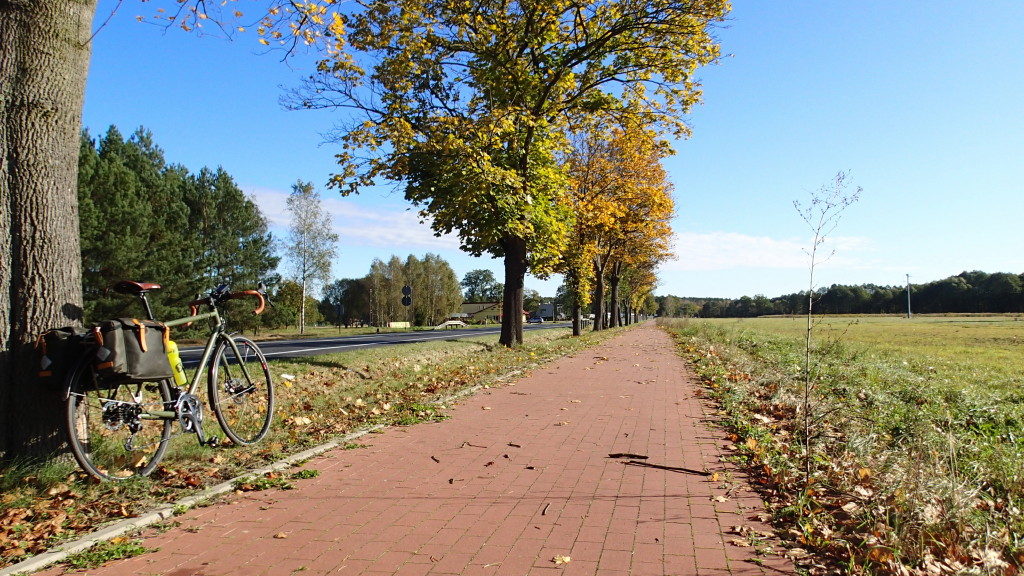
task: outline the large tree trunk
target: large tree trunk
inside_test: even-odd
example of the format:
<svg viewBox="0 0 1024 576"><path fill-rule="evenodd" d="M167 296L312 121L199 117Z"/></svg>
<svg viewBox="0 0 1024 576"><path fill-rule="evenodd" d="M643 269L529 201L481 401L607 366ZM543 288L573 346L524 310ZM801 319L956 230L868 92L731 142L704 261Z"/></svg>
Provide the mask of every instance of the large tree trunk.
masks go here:
<svg viewBox="0 0 1024 576"><path fill-rule="evenodd" d="M572 336L581 336L582 313L581 307L578 301L574 301L572 308Z"/></svg>
<svg viewBox="0 0 1024 576"><path fill-rule="evenodd" d="M594 322L593 331L602 331L605 327L605 309L604 286L604 268L595 258L594 265L595 278L594 281L594 292L593 305Z"/></svg>
<svg viewBox="0 0 1024 576"><path fill-rule="evenodd" d="M89 58L89 41L96 0L0 0L0 231L0 332L0 450L5 456L50 454L60 446L62 435L58 398L41 394L33 382L34 356L31 344L35 334L52 327L82 322L82 301L77 189L77 168L84 88Z"/></svg>
<svg viewBox="0 0 1024 576"><path fill-rule="evenodd" d="M612 270L609 276L610 302L610 321L611 327L618 327L622 326L620 315L620 302L618 296L621 263L617 262L612 265Z"/></svg>
<svg viewBox="0 0 1024 576"><path fill-rule="evenodd" d="M502 309L501 329L499 343L509 348L523 343L523 304L525 275L527 267L527 247L524 239L515 237L508 237L503 240L505 276Z"/></svg>

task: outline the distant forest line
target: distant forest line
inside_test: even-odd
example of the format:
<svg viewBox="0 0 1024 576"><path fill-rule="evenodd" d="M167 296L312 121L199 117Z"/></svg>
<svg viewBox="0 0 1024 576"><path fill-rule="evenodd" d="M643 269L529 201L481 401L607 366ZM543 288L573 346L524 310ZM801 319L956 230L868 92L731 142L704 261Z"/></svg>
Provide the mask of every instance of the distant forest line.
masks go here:
<svg viewBox="0 0 1024 576"><path fill-rule="evenodd" d="M920 284L910 284L911 311L915 313L1024 313L1024 274L973 272L965 272L941 280ZM802 291L772 298L761 295L745 296L737 299L681 297L672 295L657 296L658 315L665 317L698 317L715 318L748 317L785 314L807 314L808 292ZM907 286L882 286L871 284L853 286L837 284L815 291L814 312L824 314L890 314L907 313Z"/></svg>

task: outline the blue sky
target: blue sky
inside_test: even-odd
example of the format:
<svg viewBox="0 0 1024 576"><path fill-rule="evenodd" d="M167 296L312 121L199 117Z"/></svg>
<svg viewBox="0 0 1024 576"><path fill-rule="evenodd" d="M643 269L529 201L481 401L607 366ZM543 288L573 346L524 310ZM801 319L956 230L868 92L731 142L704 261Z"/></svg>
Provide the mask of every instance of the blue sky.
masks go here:
<svg viewBox="0 0 1024 576"><path fill-rule="evenodd" d="M863 192L859 201L848 209L831 239L835 255L817 270L818 284L901 284L908 273L915 284L970 270L1024 272L1024 246L1020 224L1024 209L1024 55L1024 1L747 1L737 0L727 25L717 33L726 56L718 65L701 70L705 102L691 114L692 138L675 144L676 154L665 163L676 189L676 259L662 266L657 294L733 297L758 294L773 296L806 289L808 232L791 203L805 199L843 169ZM277 102L284 89L297 85L310 66L308 57L282 62L280 53L266 53L251 34L238 34L233 41L138 23L135 15L151 15L161 2L126 1L95 37L83 123L95 135L113 123L126 133L141 125L151 130L169 160L194 170L222 165L257 201L280 233L287 222L283 201L296 178L315 182L321 191L341 239L335 277L363 276L374 258L436 252L447 259L460 277L473 268L490 268L501 278L501 261L463 255L455 238L435 238L395 190L380 189L345 199L322 187L334 169L334 148L322 135L343 118L337 111L285 111ZM560 278L546 280L527 278L527 286L552 296ZM98 28L118 2L101 0L95 23Z"/></svg>

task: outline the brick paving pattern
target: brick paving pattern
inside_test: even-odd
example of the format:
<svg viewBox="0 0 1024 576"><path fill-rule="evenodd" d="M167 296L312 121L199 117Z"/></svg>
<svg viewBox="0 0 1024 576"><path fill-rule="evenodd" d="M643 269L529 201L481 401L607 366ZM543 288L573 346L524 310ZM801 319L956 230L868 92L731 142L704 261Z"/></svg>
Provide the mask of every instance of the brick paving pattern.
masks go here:
<svg viewBox="0 0 1024 576"><path fill-rule="evenodd" d="M91 575L227 576L232 575L408 575L623 576L792 574L792 564L778 556L756 556L754 547L737 545L736 525L767 532L757 518L763 504L738 471L722 461L728 442L724 433L706 423L713 410L695 396L696 384L665 333L648 325L624 333L602 345L543 366L518 381L477 393L450 409L450 420L387 430L362 438L368 448L332 451L305 465L320 472L317 478L297 481L295 490L238 494L179 516L180 526L146 538L145 545L158 551L87 571ZM628 464L629 457L610 458L617 453L649 456L643 465ZM570 557L569 563L555 564L553 558ZM718 472L715 482L702 472Z"/></svg>

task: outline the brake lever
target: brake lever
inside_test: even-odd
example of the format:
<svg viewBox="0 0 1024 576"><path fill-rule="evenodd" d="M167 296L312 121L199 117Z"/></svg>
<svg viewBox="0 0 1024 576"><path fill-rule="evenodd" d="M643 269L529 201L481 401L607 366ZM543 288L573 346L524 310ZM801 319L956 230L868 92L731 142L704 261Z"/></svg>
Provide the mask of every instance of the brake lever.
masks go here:
<svg viewBox="0 0 1024 576"><path fill-rule="evenodd" d="M264 282L260 282L257 287L257 290L263 298L266 304L271 307L275 307L269 296L267 287Z"/></svg>

